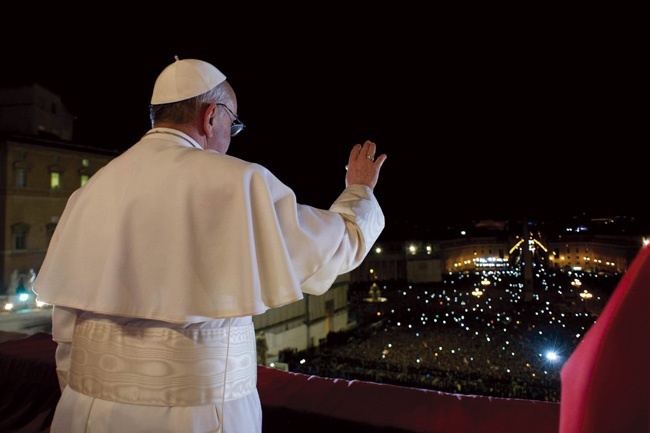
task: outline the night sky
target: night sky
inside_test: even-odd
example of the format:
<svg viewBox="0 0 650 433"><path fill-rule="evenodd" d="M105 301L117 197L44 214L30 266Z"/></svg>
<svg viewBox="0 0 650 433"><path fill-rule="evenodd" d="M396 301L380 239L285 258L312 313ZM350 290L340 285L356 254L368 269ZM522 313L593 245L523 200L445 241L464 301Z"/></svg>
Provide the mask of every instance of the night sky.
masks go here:
<svg viewBox="0 0 650 433"><path fill-rule="evenodd" d="M640 61L621 25L561 14L524 12L516 19L499 11L422 11L395 6L381 14L324 9L299 20L275 8L264 12L277 14L275 18L254 17L245 8L220 18L198 11L192 22L172 13L135 22L106 18L108 25L85 19L83 24L23 16L2 29L3 47L0 85L35 82L60 95L67 108L77 116L74 142L89 146L124 150L149 129L148 106L154 81L161 70L177 56L207 60L224 72L237 93L240 117L248 128L232 141L229 154L265 165L296 192L299 202L327 208L344 187L345 164L352 146L369 138L378 144L378 153L389 154L375 192L385 211L388 228L410 224L435 227L464 220L560 216L583 212L599 215L630 214L645 218L650 212L641 193L645 183L647 134L641 127Z"/></svg>

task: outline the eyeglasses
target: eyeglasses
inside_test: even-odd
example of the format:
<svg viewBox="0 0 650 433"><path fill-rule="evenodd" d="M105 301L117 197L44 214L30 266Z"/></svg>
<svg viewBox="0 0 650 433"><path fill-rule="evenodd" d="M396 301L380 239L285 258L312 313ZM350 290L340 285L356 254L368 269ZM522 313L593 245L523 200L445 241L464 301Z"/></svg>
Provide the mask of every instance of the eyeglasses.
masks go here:
<svg viewBox="0 0 650 433"><path fill-rule="evenodd" d="M238 135L245 127L245 126L240 120L237 115L234 114L230 108L226 105L222 103L216 103L216 105L224 106L233 117L233 120L231 126L231 137L234 137Z"/></svg>

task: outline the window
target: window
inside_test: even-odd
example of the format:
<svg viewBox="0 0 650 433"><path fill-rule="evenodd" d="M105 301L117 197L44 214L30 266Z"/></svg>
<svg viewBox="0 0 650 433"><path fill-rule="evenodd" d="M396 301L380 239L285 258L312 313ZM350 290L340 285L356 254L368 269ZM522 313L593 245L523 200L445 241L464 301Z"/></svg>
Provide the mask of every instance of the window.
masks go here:
<svg viewBox="0 0 650 433"><path fill-rule="evenodd" d="M27 174L30 168L31 168L31 164L27 161L26 157L26 153L23 151L18 151L18 159L13 162L14 175L15 187L27 187Z"/></svg>
<svg viewBox="0 0 650 433"><path fill-rule="evenodd" d="M27 170L24 168L17 168L15 171L15 186L18 187L26 187L27 185Z"/></svg>
<svg viewBox="0 0 650 433"><path fill-rule="evenodd" d="M47 224L46 225L46 230L48 242L48 245L51 240L55 230L57 226L57 222L51 222Z"/></svg>
<svg viewBox="0 0 650 433"><path fill-rule="evenodd" d="M50 175L50 183L51 189L59 189L61 188L61 184L60 173L58 172L51 172Z"/></svg>
<svg viewBox="0 0 650 433"><path fill-rule="evenodd" d="M14 239L15 239L14 248L16 250L22 250L26 249L26 233L20 232L21 233L16 233Z"/></svg>
<svg viewBox="0 0 650 433"><path fill-rule="evenodd" d="M19 222L11 226L14 243L14 250L25 250L27 247L27 234L29 230L29 225L25 223Z"/></svg>
<svg viewBox="0 0 650 433"><path fill-rule="evenodd" d="M55 156L53 159L53 164L48 167L50 175L50 185L51 189L62 189L62 179L61 175L63 171L63 166L59 164L59 157Z"/></svg>
<svg viewBox="0 0 650 433"><path fill-rule="evenodd" d="M334 301L332 300L328 300L326 301L325 302L325 306L326 316L329 317L333 317L334 315L335 310L334 305Z"/></svg>
<svg viewBox="0 0 650 433"><path fill-rule="evenodd" d="M83 160L82 158L82 166L78 171L78 172L80 176L80 185L83 186L89 179L92 174L92 173L89 168L89 160L84 158Z"/></svg>

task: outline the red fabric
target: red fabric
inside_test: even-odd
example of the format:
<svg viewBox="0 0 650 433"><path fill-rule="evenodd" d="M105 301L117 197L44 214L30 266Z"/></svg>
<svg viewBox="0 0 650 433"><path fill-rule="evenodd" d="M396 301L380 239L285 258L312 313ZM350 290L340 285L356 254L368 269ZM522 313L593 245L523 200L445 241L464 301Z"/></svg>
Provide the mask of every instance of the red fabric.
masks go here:
<svg viewBox="0 0 650 433"><path fill-rule="evenodd" d="M372 426L380 429L430 433L557 433L559 414L559 404L528 400L496 398L481 396L470 396L367 382L325 378L295 373L290 373L259 366L258 387L265 411L272 408L290 409L298 413L308 413L322 416L328 419Z"/></svg>
<svg viewBox="0 0 650 433"><path fill-rule="evenodd" d="M643 433L649 431L649 398L650 382L645 371L650 365L650 312L650 247L640 251L622 278L596 322L589 330L563 367L561 377L560 433Z"/></svg>

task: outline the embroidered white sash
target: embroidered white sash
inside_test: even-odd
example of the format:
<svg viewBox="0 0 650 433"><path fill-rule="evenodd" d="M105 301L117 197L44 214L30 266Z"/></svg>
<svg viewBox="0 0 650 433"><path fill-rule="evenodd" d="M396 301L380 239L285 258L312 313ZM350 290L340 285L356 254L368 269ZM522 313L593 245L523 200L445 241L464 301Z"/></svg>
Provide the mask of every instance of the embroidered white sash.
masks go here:
<svg viewBox="0 0 650 433"><path fill-rule="evenodd" d="M210 405L243 397L251 393L256 388L257 366L254 324L213 329L197 329L145 328L88 320L79 320L75 326L72 344L69 386L78 392L98 398L123 403L158 406L193 406Z"/></svg>

